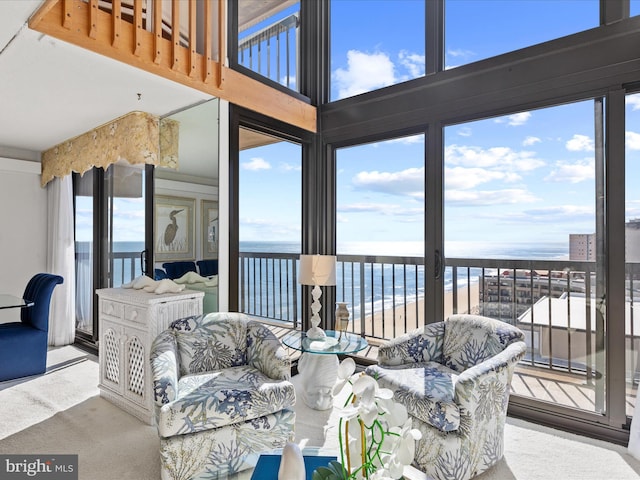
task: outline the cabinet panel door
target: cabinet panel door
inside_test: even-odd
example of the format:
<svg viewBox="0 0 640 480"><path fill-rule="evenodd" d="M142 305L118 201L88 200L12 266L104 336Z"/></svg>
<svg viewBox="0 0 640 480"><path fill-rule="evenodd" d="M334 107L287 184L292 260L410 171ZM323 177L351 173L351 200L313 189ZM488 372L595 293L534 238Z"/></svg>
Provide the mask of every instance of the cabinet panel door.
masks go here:
<svg viewBox="0 0 640 480"><path fill-rule="evenodd" d="M149 395L147 383L149 378L148 351L148 334L137 330L126 328L126 339L124 343L124 359L126 366L126 372L124 376L124 395L132 401L144 407L148 406Z"/></svg>
<svg viewBox="0 0 640 480"><path fill-rule="evenodd" d="M118 393L122 393L123 387L122 383L123 363L123 354L120 343L122 328L120 325L112 323L107 320L103 320L101 327L101 351L100 360L101 364L100 375L100 381L102 385L109 388Z"/></svg>

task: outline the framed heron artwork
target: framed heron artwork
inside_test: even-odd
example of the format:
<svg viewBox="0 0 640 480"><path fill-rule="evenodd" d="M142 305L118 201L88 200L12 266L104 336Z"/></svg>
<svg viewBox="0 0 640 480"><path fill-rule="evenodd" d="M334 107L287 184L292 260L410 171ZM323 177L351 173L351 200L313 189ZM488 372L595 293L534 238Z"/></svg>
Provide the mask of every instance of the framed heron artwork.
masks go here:
<svg viewBox="0 0 640 480"><path fill-rule="evenodd" d="M202 259L216 259L218 256L218 204L216 201L206 200L202 200L201 203L202 227Z"/></svg>
<svg viewBox="0 0 640 480"><path fill-rule="evenodd" d="M155 195L155 261L176 260L194 260L194 235L195 199L157 195Z"/></svg>

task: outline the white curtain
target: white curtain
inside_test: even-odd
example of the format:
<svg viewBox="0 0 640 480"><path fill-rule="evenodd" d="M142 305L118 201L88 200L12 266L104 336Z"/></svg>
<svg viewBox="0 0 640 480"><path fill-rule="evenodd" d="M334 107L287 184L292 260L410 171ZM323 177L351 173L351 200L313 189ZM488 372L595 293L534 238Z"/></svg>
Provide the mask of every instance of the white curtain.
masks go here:
<svg viewBox="0 0 640 480"><path fill-rule="evenodd" d="M54 289L50 309L50 317L48 341L49 345L58 346L74 343L75 333L75 257L74 234L73 198L72 176L68 175L63 178L57 178L47 184L48 206L48 239L47 266L49 272L62 276L65 281Z"/></svg>

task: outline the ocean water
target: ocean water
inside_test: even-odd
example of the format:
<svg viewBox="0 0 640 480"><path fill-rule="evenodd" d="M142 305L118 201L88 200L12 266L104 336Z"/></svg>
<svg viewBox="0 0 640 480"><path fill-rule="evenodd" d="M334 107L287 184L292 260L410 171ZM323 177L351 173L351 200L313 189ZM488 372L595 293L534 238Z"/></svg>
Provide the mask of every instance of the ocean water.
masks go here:
<svg viewBox="0 0 640 480"><path fill-rule="evenodd" d="M411 265L407 266L375 263L339 263L337 267L336 300L347 302L354 317L359 316L363 303L365 315L408 302L415 302L425 297L425 284L424 267L420 265ZM466 258L530 260L561 260L568 259L569 253L568 244L554 243L532 245L528 244L491 244L467 242L451 242L445 246L449 258ZM419 242L345 242L337 245L337 254L342 255L360 255L416 257L417 264L423 256L423 244ZM296 242L246 242L240 242L240 252L300 254L300 244ZM478 282L483 272L481 268L459 269L455 287L462 288ZM271 276L262 282L262 292L273 292L272 278L280 278L280 269L286 268L275 261L271 266ZM451 291L454 287L453 268L447 267L443 273L445 291ZM280 315L287 319L287 310L295 307L291 305L272 305L276 318ZM249 268L250 275L259 273L253 271ZM293 275L290 270L282 275ZM300 289L297 285L297 292L300 296Z"/></svg>
<svg viewBox="0 0 640 480"><path fill-rule="evenodd" d="M366 315L395 305L424 299L424 268L420 265L391 265L346 263L338 265L336 290L337 300L349 303L352 315L360 315L361 289L364 288L364 306ZM469 242L451 242L445 245L448 258L472 258L554 260L568 259L568 244L554 243L533 245L523 244L484 244ZM346 242L337 245L338 255L355 255L400 256L422 258L423 246L421 242ZM114 286L118 286L142 274L139 256L144 247L144 242L114 242L114 252L131 252L134 261L114 261ZM240 252L263 253L284 253L296 256L300 254L300 244L296 242L260 241L242 241L240 245ZM284 272L285 267L276 262L272 266L271 276L262 280L263 297L273 290L273 279L279 279L281 271L292 279L293 272ZM482 270L477 268L459 270L456 284L459 289L470 283L478 283ZM446 268L444 274L445 292L453 289L453 268ZM273 312L275 316L287 317L287 311L295 306L286 305L272 305L277 311ZM78 252L87 252L90 242L77 242ZM90 257L84 253L84 269L90 269ZM300 286L296 284L297 294L301 292Z"/></svg>

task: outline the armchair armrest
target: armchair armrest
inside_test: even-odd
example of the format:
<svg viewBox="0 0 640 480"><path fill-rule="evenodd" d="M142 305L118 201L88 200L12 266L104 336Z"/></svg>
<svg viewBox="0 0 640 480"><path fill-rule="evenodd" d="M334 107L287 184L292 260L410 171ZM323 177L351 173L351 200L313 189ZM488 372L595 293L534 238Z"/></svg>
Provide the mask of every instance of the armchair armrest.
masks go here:
<svg viewBox="0 0 640 480"><path fill-rule="evenodd" d="M247 326L247 363L256 368L272 379L289 380L291 376L291 362L289 356L277 337L273 333L270 329L257 322L250 321Z"/></svg>
<svg viewBox="0 0 640 480"><path fill-rule="evenodd" d="M480 406L486 416L496 415L506 411L509 394L509 387L515 366L524 356L526 352L526 342L519 341L511 344L498 354L462 372L455 381L454 401L469 414L473 415ZM492 396L494 401L490 398L483 398L481 403L478 403L478 391L483 396Z"/></svg>
<svg viewBox="0 0 640 480"><path fill-rule="evenodd" d="M164 331L158 335L151 345L150 355L151 373L153 389L154 401L158 408L176 399L178 387L178 350L176 337L169 331Z"/></svg>
<svg viewBox="0 0 640 480"><path fill-rule="evenodd" d="M423 327L395 338L381 345L378 350L378 364L385 366L393 366L405 364L428 362L431 361L441 363L442 359L442 351L445 328L444 322L436 322Z"/></svg>

